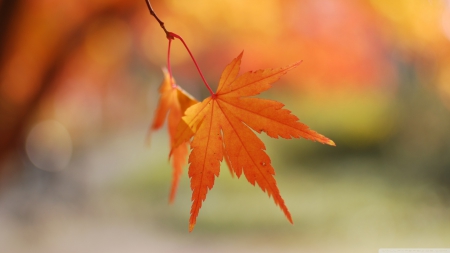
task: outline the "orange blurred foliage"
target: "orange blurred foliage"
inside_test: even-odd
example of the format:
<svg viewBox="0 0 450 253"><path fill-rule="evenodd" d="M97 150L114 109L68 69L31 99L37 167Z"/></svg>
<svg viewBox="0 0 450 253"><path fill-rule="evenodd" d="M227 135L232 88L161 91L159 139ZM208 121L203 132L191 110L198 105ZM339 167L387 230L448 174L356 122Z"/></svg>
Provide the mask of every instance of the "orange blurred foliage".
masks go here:
<svg viewBox="0 0 450 253"><path fill-rule="evenodd" d="M383 107L395 97L400 85L408 85L404 79L403 66L411 66L425 85L434 91L450 109L450 46L450 5L443 1L398 1L314 0L297 1L293 0L244 1L232 0L215 1L195 0L187 2L161 0L152 2L154 8L169 30L181 35L191 48L208 80L215 86L226 63L239 52L244 50L248 60L242 65L242 71L284 65L300 60L304 60L296 75L287 76L284 87L300 96L307 94L325 105L345 104L349 108L352 104L341 94L354 94L374 100L379 108ZM159 70L166 60L167 41L158 24L149 14L144 1L105 0L59 1L54 0L34 1L0 1L1 25L0 30L0 159L20 144L32 123L47 118L55 118L71 130L76 139L88 139L103 129L132 125L133 118L148 117L148 105L157 103L142 94L155 93L155 88L162 78ZM172 54L173 71L180 85L202 100L206 94L197 73L181 43L175 42ZM377 96L370 96L373 92L388 97L387 102L378 102Z"/></svg>

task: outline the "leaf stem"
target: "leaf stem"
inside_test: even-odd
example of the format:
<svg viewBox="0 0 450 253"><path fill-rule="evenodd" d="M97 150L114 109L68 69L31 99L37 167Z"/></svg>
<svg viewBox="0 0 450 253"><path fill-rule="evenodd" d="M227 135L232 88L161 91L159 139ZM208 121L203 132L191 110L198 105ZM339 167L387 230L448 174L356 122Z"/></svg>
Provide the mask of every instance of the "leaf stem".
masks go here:
<svg viewBox="0 0 450 253"><path fill-rule="evenodd" d="M172 74L170 62L171 41L175 38L179 39L183 44L191 57L205 85L210 93L212 97L215 97L216 95L212 90L203 75L194 57L189 48L185 42L182 37L174 33L168 31L165 27L164 22L160 20L154 11L151 5L150 0L146 0L146 3L151 15L156 19L160 26L164 31L166 35L166 38L169 40L167 61L168 63L168 68L169 76L171 81L172 87L176 87L176 86L173 82L172 78Z"/></svg>
<svg viewBox="0 0 450 253"><path fill-rule="evenodd" d="M172 73L170 61L171 41L172 43L173 38L169 38L168 36L168 46L167 63L167 67L169 75L170 85L171 83L172 88L177 88L177 85L174 83Z"/></svg>
<svg viewBox="0 0 450 253"><path fill-rule="evenodd" d="M204 77L194 57L189 48L185 42L182 38L182 37L172 32L169 32L169 36L179 39L183 44L191 57L191 58L193 61L204 83L211 95L212 96L214 97L215 95L215 93L214 93Z"/></svg>

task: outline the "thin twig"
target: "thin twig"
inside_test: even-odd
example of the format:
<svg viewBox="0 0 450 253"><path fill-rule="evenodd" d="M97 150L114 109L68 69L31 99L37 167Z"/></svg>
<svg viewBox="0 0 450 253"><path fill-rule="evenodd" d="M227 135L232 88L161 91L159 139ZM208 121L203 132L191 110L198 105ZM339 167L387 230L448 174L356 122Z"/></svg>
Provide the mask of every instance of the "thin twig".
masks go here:
<svg viewBox="0 0 450 253"><path fill-rule="evenodd" d="M164 31L166 35L167 38L170 39L170 35L169 31L165 28L164 23L164 22L160 20L154 11L149 0L146 0L146 3L151 15L156 19L160 26Z"/></svg>
<svg viewBox="0 0 450 253"><path fill-rule="evenodd" d="M147 6L149 10L151 15L156 19L166 34L167 39L169 40L168 51L167 59L168 65L169 76L172 86L173 87L174 87L174 83L172 81L172 73L170 63L170 58L171 40L175 39L176 38L180 40L185 47L194 63L205 85L210 93L212 97L215 97L215 93L214 93L204 77L196 61L189 48L182 38L182 37L174 33L170 32L165 28L164 23L164 22L160 20L154 11L151 5L150 0L146 0Z"/></svg>

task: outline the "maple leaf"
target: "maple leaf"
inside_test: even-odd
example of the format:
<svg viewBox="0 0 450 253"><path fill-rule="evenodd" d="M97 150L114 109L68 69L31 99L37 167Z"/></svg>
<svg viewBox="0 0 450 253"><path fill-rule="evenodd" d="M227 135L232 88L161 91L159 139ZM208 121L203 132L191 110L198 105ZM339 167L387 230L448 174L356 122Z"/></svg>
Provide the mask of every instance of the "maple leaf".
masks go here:
<svg viewBox="0 0 450 253"><path fill-rule="evenodd" d="M168 131L170 136L172 165L173 169L173 176L171 189L169 199L170 204L174 201L179 179L182 172L182 168L186 163L186 159L189 152L188 147L188 142L180 143L174 149L174 139L177 127L186 109L198 102L176 84L173 78L171 83L170 76L166 69L163 69L164 75L164 79L159 89L160 97L153 122L149 130L147 141L149 142L151 132L161 128L165 120L167 113L168 115Z"/></svg>
<svg viewBox="0 0 450 253"><path fill-rule="evenodd" d="M265 152L265 145L251 129L259 133L264 132L271 137L276 138L280 137L289 139L302 137L311 140L334 146L334 142L322 135L309 129L306 125L299 122L297 117L287 110L283 108L283 104L275 101L251 97L271 88L271 84L276 81L283 75L300 64L299 62L283 68L262 70L244 73L238 77L242 55L242 53L229 64L222 73L216 93L201 102L189 107L177 128L174 147L184 143L194 137L191 143L191 153L189 157L189 176L191 180L192 198L191 214L189 222L189 231L193 231L199 211L208 192L214 185L215 177L219 176L220 164L224 157L231 171L239 177L243 174L252 185L256 184L274 200L275 204L279 206L289 221L293 223L291 216L278 189L274 176L275 172L269 157Z"/></svg>

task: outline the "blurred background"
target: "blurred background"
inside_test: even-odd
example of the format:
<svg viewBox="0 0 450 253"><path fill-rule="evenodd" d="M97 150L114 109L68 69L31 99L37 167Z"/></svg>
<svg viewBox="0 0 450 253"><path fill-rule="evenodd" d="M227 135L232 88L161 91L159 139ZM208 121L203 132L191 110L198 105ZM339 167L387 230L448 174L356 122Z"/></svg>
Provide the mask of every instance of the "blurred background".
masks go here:
<svg viewBox="0 0 450 253"><path fill-rule="evenodd" d="M249 1L231 0L151 1L154 9L169 30L182 36L193 52L208 81L215 90L223 68L244 49L242 71L284 66L303 59L301 66L286 75L262 96L280 101L306 124L335 141L337 148L302 140L271 139L262 134L276 171L279 188L294 219L294 226L290 224L266 194L243 179L232 179L223 163L221 173L201 210L194 233L187 233L191 193L186 170L183 175L175 204L167 205L172 171L167 159L169 139L166 130L153 133L151 147L144 146L146 133L157 104L157 90L163 78L161 67L166 65L167 41L157 22L150 15L144 0L39 0L0 0L0 252L9 252L275 252L377 252L379 248L404 247L450 247L450 17L450 1L438 0L302 0L271 0ZM206 98L208 93L181 42L173 42L172 70L179 84L199 100Z"/></svg>

